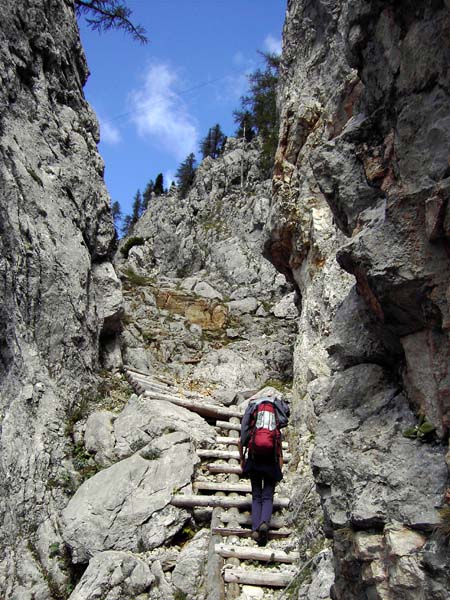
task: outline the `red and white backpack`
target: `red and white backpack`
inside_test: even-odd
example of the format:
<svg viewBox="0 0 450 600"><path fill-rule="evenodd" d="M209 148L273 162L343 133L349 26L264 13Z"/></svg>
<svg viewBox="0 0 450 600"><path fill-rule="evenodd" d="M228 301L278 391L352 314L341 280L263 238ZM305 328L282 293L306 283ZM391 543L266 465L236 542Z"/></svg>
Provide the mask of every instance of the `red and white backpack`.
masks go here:
<svg viewBox="0 0 450 600"><path fill-rule="evenodd" d="M250 435L248 441L249 456L252 458L264 458L268 459L278 457L281 450L281 435L276 410L274 404L271 400L267 399L259 403L253 411L250 421Z"/></svg>

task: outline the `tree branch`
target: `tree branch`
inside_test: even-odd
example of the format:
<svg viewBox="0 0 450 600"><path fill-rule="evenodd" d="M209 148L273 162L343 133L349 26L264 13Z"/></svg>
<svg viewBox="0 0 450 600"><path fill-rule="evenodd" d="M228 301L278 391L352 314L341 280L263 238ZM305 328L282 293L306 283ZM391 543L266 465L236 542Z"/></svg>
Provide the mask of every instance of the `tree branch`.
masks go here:
<svg viewBox="0 0 450 600"><path fill-rule="evenodd" d="M136 25L130 20L131 10L118 0L74 0L76 15L84 15L88 25L92 30L101 32L113 29L121 29L132 36L134 39L142 44L146 44L148 41L145 30L141 25Z"/></svg>

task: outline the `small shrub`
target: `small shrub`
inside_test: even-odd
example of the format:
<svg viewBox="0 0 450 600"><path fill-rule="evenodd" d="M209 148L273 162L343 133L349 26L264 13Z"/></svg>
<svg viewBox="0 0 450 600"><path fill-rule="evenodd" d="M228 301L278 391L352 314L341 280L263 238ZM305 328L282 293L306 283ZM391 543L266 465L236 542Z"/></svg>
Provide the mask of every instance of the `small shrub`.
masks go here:
<svg viewBox="0 0 450 600"><path fill-rule="evenodd" d="M432 438L435 431L435 426L427 419L425 415L421 415L418 423L414 426L409 427L403 432L403 436L412 439L418 439L421 441L430 441Z"/></svg>
<svg viewBox="0 0 450 600"><path fill-rule="evenodd" d="M129 283L138 286L148 285L153 281L149 278L144 276L138 275L131 267L126 269L122 269L122 273Z"/></svg>
<svg viewBox="0 0 450 600"><path fill-rule="evenodd" d="M145 240L141 237L132 237L128 239L120 250L122 255L125 257L123 258L128 258L129 252L132 247L136 246L140 246L145 244Z"/></svg>
<svg viewBox="0 0 450 600"><path fill-rule="evenodd" d="M59 557L61 556L60 544L57 542L50 544L49 549L48 557L50 558Z"/></svg>
<svg viewBox="0 0 450 600"><path fill-rule="evenodd" d="M141 457L147 460L155 460L159 458L161 454L161 450L160 450L156 448L144 448L140 453Z"/></svg>

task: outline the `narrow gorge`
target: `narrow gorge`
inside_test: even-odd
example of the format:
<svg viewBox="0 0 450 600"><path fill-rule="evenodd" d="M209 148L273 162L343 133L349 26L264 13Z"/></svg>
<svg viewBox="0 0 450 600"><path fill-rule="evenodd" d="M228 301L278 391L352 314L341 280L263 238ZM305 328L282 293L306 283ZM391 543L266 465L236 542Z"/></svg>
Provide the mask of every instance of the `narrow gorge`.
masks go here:
<svg viewBox="0 0 450 600"><path fill-rule="evenodd" d="M116 238L100 154L98 121L83 94L89 70L80 39L73 0L6 0L0 7L1 26L0 191L1 297L0 341L0 597L10 600L256 600L447 600L450 596L449 406L450 402L450 207L450 2L446 0L287 0L277 102L280 126L272 177L261 164L262 141L228 137L220 157L203 159L184 198L174 188L152 199L127 238ZM291 420L285 436L284 480L277 486L270 538L264 550L249 538L249 483L240 476L237 446L241 416L249 400L271 390L291 403Z"/></svg>

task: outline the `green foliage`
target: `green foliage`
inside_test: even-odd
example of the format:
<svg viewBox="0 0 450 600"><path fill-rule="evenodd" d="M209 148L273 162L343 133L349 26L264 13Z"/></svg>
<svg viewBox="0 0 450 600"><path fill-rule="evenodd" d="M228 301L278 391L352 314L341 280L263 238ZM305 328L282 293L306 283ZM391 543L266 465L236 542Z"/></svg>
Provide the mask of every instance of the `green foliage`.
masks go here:
<svg viewBox="0 0 450 600"><path fill-rule="evenodd" d="M111 211L116 231L116 233L119 228L119 224L121 220L122 216L121 208L119 203L118 201L114 201L111 207Z"/></svg>
<svg viewBox="0 0 450 600"><path fill-rule="evenodd" d="M138 189L134 197L132 206L131 225L133 226L138 221L141 216L143 212L142 200L142 196L140 190Z"/></svg>
<svg viewBox="0 0 450 600"><path fill-rule="evenodd" d="M150 278L142 276L138 274L131 268L121 270L122 275L126 278L128 283L137 286L143 286L151 284L152 280Z"/></svg>
<svg viewBox="0 0 450 600"><path fill-rule="evenodd" d="M94 460L92 456L85 448L83 444L78 444L74 447L73 454L73 463L74 467L80 475L83 481L91 477L99 471L99 466Z"/></svg>
<svg viewBox="0 0 450 600"><path fill-rule="evenodd" d="M60 544L57 542L50 544L49 548L48 557L50 558L61 557L62 555L60 547Z"/></svg>
<svg viewBox="0 0 450 600"><path fill-rule="evenodd" d="M153 192L158 196L164 193L164 183L163 174L159 173L156 178L154 183Z"/></svg>
<svg viewBox="0 0 450 600"><path fill-rule="evenodd" d="M196 167L195 165L196 161L194 153L190 153L185 160L181 164L178 168L175 176L177 181L179 194L181 198L185 197L193 182L195 177Z"/></svg>
<svg viewBox="0 0 450 600"><path fill-rule="evenodd" d="M140 246L145 244L145 240L141 237L138 237L134 236L134 237L129 238L122 247L120 251L124 258L128 258L128 255L131 248L135 246Z"/></svg>
<svg viewBox="0 0 450 600"><path fill-rule="evenodd" d="M241 98L241 110L234 111L234 118L238 126L237 135L242 136L248 141L256 134L260 135L262 139L262 146L261 167L268 172L272 168L278 141L279 122L276 101L277 89L279 78L280 57L274 54L266 53L260 53L265 61L265 69L258 69L248 76L249 82L249 94Z"/></svg>
<svg viewBox="0 0 450 600"><path fill-rule="evenodd" d="M286 393L292 389L292 380L283 382L283 381L275 379L268 379L264 384L262 387L272 387L282 393Z"/></svg>
<svg viewBox="0 0 450 600"><path fill-rule="evenodd" d="M147 460L154 460L158 459L161 455L161 450L157 448L151 448L148 447L141 450L140 455L143 458Z"/></svg>
<svg viewBox="0 0 450 600"><path fill-rule="evenodd" d="M100 32L116 29L122 30L131 35L133 39L143 44L148 42L144 28L140 25L133 24L130 19L132 12L123 1L115 0L74 0L75 9L77 16L84 16L87 24L92 30Z"/></svg>
<svg viewBox="0 0 450 600"><path fill-rule="evenodd" d="M435 426L427 419L425 415L421 415L419 418L419 422L414 426L409 427L403 432L403 436L412 439L418 439L421 441L430 441L432 438L435 431Z"/></svg>
<svg viewBox="0 0 450 600"><path fill-rule="evenodd" d="M216 158L222 153L226 139L225 135L224 135L219 124L216 124L214 127L210 128L207 135L200 143L200 150L202 154L203 158L209 157Z"/></svg>
<svg viewBox="0 0 450 600"><path fill-rule="evenodd" d="M73 430L76 423L81 420L87 415L88 411L88 399L86 393L81 393L75 400L72 406L68 411L65 429L65 435L71 438L73 434Z"/></svg>
<svg viewBox="0 0 450 600"><path fill-rule="evenodd" d="M154 184L153 180L150 180L147 184L142 195L142 208L143 212L147 210L151 199L151 196L154 190Z"/></svg>
<svg viewBox="0 0 450 600"><path fill-rule="evenodd" d="M132 226L132 219L131 215L126 215L123 219L123 223L122 225L121 232L124 236L128 235L131 230Z"/></svg>

